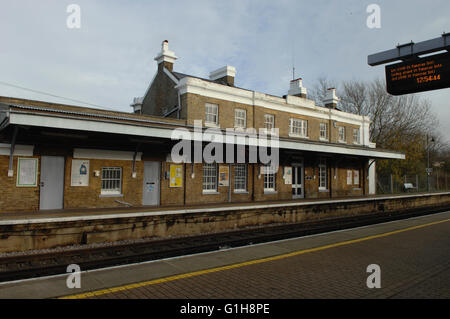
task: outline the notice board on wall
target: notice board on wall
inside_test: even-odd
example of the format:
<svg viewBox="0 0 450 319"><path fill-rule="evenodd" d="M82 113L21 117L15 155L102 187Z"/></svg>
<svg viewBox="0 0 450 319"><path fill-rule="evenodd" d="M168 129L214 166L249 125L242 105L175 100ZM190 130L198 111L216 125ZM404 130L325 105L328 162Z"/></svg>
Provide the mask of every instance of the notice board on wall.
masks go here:
<svg viewBox="0 0 450 319"><path fill-rule="evenodd" d="M353 183L356 185L359 185L359 171L355 170L353 174L353 179L354 179Z"/></svg>
<svg viewBox="0 0 450 319"><path fill-rule="evenodd" d="M284 167L284 176L285 184L288 185L292 184L292 167L288 166Z"/></svg>
<svg viewBox="0 0 450 319"><path fill-rule="evenodd" d="M224 165L220 165L219 168L219 186L229 186L229 167Z"/></svg>
<svg viewBox="0 0 450 319"><path fill-rule="evenodd" d="M353 182L352 175L352 170L347 170L347 185L352 185L352 180Z"/></svg>
<svg viewBox="0 0 450 319"><path fill-rule="evenodd" d="M18 158L17 172L17 176L16 187L37 187L38 158Z"/></svg>
<svg viewBox="0 0 450 319"><path fill-rule="evenodd" d="M76 187L84 187L89 186L89 171L90 161L88 160L77 160L73 159L72 161L71 178L71 186Z"/></svg>
<svg viewBox="0 0 450 319"><path fill-rule="evenodd" d="M175 165L171 164L170 167L170 182L169 187L174 188L178 188L182 187L183 181L183 166L181 165Z"/></svg>

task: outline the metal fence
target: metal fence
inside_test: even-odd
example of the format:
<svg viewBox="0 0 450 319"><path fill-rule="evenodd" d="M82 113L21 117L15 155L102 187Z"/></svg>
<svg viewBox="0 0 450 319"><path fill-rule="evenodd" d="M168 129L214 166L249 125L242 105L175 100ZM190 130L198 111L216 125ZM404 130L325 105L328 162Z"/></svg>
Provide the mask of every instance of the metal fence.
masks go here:
<svg viewBox="0 0 450 319"><path fill-rule="evenodd" d="M450 175L443 173L436 172L428 176L425 174L421 175L417 174L400 176L394 175L377 175L377 194L389 194L411 192L428 192L446 191L450 190Z"/></svg>

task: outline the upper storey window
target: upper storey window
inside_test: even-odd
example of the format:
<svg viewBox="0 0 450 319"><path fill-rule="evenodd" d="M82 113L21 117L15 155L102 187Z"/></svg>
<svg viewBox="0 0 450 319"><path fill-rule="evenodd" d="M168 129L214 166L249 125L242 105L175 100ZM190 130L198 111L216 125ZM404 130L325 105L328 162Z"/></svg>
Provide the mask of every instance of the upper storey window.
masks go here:
<svg viewBox="0 0 450 319"><path fill-rule="evenodd" d="M353 129L353 143L356 144L360 144L360 130L358 129Z"/></svg>
<svg viewBox="0 0 450 319"><path fill-rule="evenodd" d="M290 121L290 135L294 136L303 137L307 137L307 121L305 120L291 118Z"/></svg>
<svg viewBox="0 0 450 319"><path fill-rule="evenodd" d="M211 124L218 125L218 105L216 104L206 103L205 106L205 124Z"/></svg>
<svg viewBox="0 0 450 319"><path fill-rule="evenodd" d="M320 123L320 140L328 140L327 124L325 123Z"/></svg>
<svg viewBox="0 0 450 319"><path fill-rule="evenodd" d="M346 142L345 133L345 127L341 126L338 127L339 131L339 142Z"/></svg>
<svg viewBox="0 0 450 319"><path fill-rule="evenodd" d="M235 109L235 128L246 128L246 110L240 109Z"/></svg>

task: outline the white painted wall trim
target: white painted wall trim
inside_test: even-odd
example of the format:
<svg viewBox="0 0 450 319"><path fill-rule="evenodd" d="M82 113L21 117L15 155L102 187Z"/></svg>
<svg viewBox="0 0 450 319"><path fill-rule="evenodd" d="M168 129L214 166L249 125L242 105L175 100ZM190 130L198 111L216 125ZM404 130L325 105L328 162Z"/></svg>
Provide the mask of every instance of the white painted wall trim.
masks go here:
<svg viewBox="0 0 450 319"><path fill-rule="evenodd" d="M364 122L371 122L370 118L365 116L363 122L363 116L317 106L311 101L306 99L293 97L288 97L288 103L284 98L272 96L259 92L255 92L253 101L253 91L244 90L239 88L226 86L210 82L195 78L187 77L181 79L176 87L181 94L189 93L201 95L213 98L245 104L258 106L274 110L323 119L329 119L350 124L362 126Z"/></svg>
<svg viewBox="0 0 450 319"><path fill-rule="evenodd" d="M89 149L75 148L73 151L73 158L80 159L96 159L119 160L124 160L131 161L133 160L134 152L120 151L109 150L93 149ZM141 161L142 153L138 152L136 156L136 161Z"/></svg>
<svg viewBox="0 0 450 319"><path fill-rule="evenodd" d="M176 84L180 83L179 82L179 81L167 68L163 67L163 70L166 75Z"/></svg>
<svg viewBox="0 0 450 319"><path fill-rule="evenodd" d="M13 156L33 156L34 145L15 145L15 148ZM10 144L6 144L0 143L0 155L5 155L9 156L10 154L10 150L11 146Z"/></svg>

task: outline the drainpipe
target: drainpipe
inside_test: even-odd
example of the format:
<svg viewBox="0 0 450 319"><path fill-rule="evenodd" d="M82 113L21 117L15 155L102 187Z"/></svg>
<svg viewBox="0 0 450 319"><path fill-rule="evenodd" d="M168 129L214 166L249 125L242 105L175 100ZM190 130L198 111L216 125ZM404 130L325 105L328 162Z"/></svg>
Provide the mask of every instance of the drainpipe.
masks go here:
<svg viewBox="0 0 450 319"><path fill-rule="evenodd" d="M184 172L184 177L183 184L184 182L183 199L183 206L187 205L186 204L186 196L187 180L187 165L185 161L184 164L184 168L183 166Z"/></svg>
<svg viewBox="0 0 450 319"><path fill-rule="evenodd" d="M133 155L132 168L132 178L136 178L136 159L139 147L140 147L140 142L136 147L136 149Z"/></svg>
<svg viewBox="0 0 450 319"><path fill-rule="evenodd" d="M367 168L367 175L365 179L363 179L364 181L364 192L367 191L368 193L369 189L369 185L365 185L368 184L370 180L369 177L369 170L372 165L373 164L374 164L376 160L374 159L370 162ZM375 182L375 190L376 188L376 180ZM376 172L374 177L375 179L376 177ZM365 171L364 168L363 171ZM376 194L376 191L375 192Z"/></svg>
<svg viewBox="0 0 450 319"><path fill-rule="evenodd" d="M251 199L253 203L255 200L255 187L256 177L255 173L256 173L255 165L257 165L257 163L253 163L255 164L252 164L252 192ZM252 92L252 96L253 118L253 127L256 131L256 126L255 117L256 119L255 112L255 108L256 110L255 103L255 91ZM258 152L258 149L257 150Z"/></svg>
<svg viewBox="0 0 450 319"><path fill-rule="evenodd" d="M13 157L16 141L17 136L18 132L18 126L15 126L11 143L10 152L9 164L8 169L8 177L13 177Z"/></svg>
<svg viewBox="0 0 450 319"><path fill-rule="evenodd" d="M367 146L365 144L365 118L366 117L362 116L363 121L361 122L363 122L362 129L362 141L360 141L363 146Z"/></svg>
<svg viewBox="0 0 450 319"><path fill-rule="evenodd" d="M177 89L178 101L177 119L180 119L181 107L181 102L180 93L179 89Z"/></svg>
<svg viewBox="0 0 450 319"><path fill-rule="evenodd" d="M228 174L229 181L229 185L228 200L231 204L232 201L232 197L231 186L232 188L231 183L232 185L231 178L231 163L229 163L229 176Z"/></svg>

